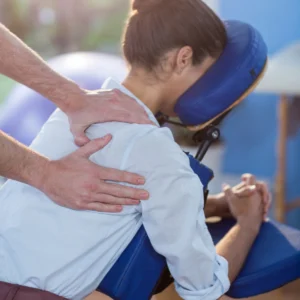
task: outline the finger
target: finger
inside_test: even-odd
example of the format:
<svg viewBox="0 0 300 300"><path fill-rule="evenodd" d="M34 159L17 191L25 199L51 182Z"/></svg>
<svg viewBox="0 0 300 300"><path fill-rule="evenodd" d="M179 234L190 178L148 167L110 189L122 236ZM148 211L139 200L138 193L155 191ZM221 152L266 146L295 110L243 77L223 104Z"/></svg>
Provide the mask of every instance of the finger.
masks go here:
<svg viewBox="0 0 300 300"><path fill-rule="evenodd" d="M105 136L91 141L76 151L76 155L80 156L81 157L89 158L91 155L100 150L104 147L111 141L112 137L111 135L107 135Z"/></svg>
<svg viewBox="0 0 300 300"><path fill-rule="evenodd" d="M82 209L88 210L102 212L113 213L117 213L122 211L123 209L123 207L119 205L114 205L104 204L97 202L93 202L88 204Z"/></svg>
<svg viewBox="0 0 300 300"><path fill-rule="evenodd" d="M131 110L128 106L128 109L124 110L119 110L115 111L113 115L111 115L111 118L112 120L126 123L145 124L154 124L149 118L149 117L145 112L144 110L139 108L138 110L135 108L133 106Z"/></svg>
<svg viewBox="0 0 300 300"><path fill-rule="evenodd" d="M155 125L150 119L144 108L143 108L131 97L127 95L126 95L119 90L117 89L112 90L118 99L125 112L123 115L120 115L121 121L129 123L146 124L151 124ZM126 99L127 101L124 100Z"/></svg>
<svg viewBox="0 0 300 300"><path fill-rule="evenodd" d="M270 199L265 207L264 216L264 220L267 221L268 217L268 213L271 205L271 201Z"/></svg>
<svg viewBox="0 0 300 300"><path fill-rule="evenodd" d="M244 181L238 184L232 188L234 192L235 191L240 190L241 189L247 186L247 185Z"/></svg>
<svg viewBox="0 0 300 300"><path fill-rule="evenodd" d="M102 185L101 186L101 193L113 196L119 198L125 198L137 200L147 200L149 197L149 193L145 190L138 189L121 185L117 184L106 183Z"/></svg>
<svg viewBox="0 0 300 300"><path fill-rule="evenodd" d="M223 191L226 198L229 199L235 196L235 195L232 190L230 186L231 185L225 184L223 186Z"/></svg>
<svg viewBox="0 0 300 300"><path fill-rule="evenodd" d="M268 203L270 195L268 188L269 187L265 184L267 183L261 182L257 182L256 185L259 190L262 194L263 198L263 200L265 204Z"/></svg>
<svg viewBox="0 0 300 300"><path fill-rule="evenodd" d="M116 197L111 195L105 194L97 194L92 196L92 202L90 203L98 203L112 205L136 205L140 204L140 202L139 200L135 200L133 199Z"/></svg>
<svg viewBox="0 0 300 300"><path fill-rule="evenodd" d="M264 213L263 217L264 221L267 221L268 219L268 214L271 204L271 199L270 197L268 201L264 206Z"/></svg>
<svg viewBox="0 0 300 300"><path fill-rule="evenodd" d="M102 168L100 173L99 176L102 180L106 180L120 182L132 184L137 185L141 185L145 184L145 178L137 174L131 173L124 171L118 170L116 169Z"/></svg>
<svg viewBox="0 0 300 300"><path fill-rule="evenodd" d="M250 185L252 186L246 186L241 189L240 189L236 191L235 190L235 195L238 197L242 198L243 197L249 197L254 194L257 190L255 185Z"/></svg>
<svg viewBox="0 0 300 300"><path fill-rule="evenodd" d="M265 208L266 212L268 212L271 206L272 202L271 196L270 196L268 201L266 205L265 204Z"/></svg>
<svg viewBox="0 0 300 300"><path fill-rule="evenodd" d="M254 175L247 173L245 174L243 174L242 177L242 181L243 181L250 185L254 185L256 182L256 177Z"/></svg>

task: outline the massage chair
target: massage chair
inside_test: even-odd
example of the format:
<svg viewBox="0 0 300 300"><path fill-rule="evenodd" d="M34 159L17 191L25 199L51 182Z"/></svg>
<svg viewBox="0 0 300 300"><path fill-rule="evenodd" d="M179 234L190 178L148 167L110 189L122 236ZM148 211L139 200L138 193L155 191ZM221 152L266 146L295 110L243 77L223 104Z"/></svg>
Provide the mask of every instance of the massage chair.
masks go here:
<svg viewBox="0 0 300 300"><path fill-rule="evenodd" d="M229 112L251 93L262 77L267 65L267 47L259 32L248 24L237 21L224 21L228 36L226 48L215 64L209 69L205 75L180 97L174 110L179 117L180 122L171 121L164 116L160 116L161 123L170 122L183 126L194 132L194 139L199 145L199 149L195 157L188 153L191 168L198 176L204 187L204 199L208 194L208 185L213 176L213 172L201 163L204 156L210 145L219 138L220 134L218 124ZM238 277L231 285L228 295L234 298L243 298L258 295L278 288L300 277L300 231L268 219L262 226L260 232ZM143 226L142 226L134 238L113 266L97 289L115 300L147 300L170 285L173 281L167 266L166 259L154 250ZM218 243L236 222L232 219L224 219L219 222L206 224L212 236L214 243Z"/></svg>

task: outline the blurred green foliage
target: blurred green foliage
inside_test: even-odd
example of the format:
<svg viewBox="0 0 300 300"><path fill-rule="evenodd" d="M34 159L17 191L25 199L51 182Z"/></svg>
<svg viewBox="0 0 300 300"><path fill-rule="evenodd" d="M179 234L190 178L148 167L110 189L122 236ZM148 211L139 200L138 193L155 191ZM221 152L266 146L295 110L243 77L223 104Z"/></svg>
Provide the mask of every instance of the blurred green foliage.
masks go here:
<svg viewBox="0 0 300 300"><path fill-rule="evenodd" d="M98 51L120 54L120 41L123 25L127 15L129 7L129 0L0 0L0 22L4 24L13 32L45 59L64 53L78 51ZM0 102L3 100L13 85L14 82L0 75Z"/></svg>
<svg viewBox="0 0 300 300"><path fill-rule="evenodd" d="M120 48L119 43L122 32L122 28L127 14L129 0L1 0L0 7L0 22L4 23L8 28L43 56L47 57L67 52L76 51L104 51L108 52L119 53Z"/></svg>

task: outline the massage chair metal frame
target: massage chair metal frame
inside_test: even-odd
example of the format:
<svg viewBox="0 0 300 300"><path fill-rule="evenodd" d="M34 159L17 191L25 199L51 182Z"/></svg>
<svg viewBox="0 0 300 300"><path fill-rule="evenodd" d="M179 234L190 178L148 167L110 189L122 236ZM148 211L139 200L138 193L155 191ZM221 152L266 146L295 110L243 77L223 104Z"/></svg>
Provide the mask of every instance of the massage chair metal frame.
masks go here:
<svg viewBox="0 0 300 300"><path fill-rule="evenodd" d="M208 193L207 185L213 177L212 171L200 163L210 145L219 138L220 134L217 125L222 118L252 92L264 74L267 63L267 48L258 31L250 25L237 21L225 21L228 39L226 48L218 60L199 81L180 97L175 107L175 111L179 117L182 123L175 124L186 127L195 133L194 139L201 144L195 158L188 154L191 168L198 176L204 187L204 199ZM272 221L268 221L262 225L260 233L253 246L241 272L229 290L228 295L237 298L250 297L276 289L300 277L300 232L287 226ZM153 295L160 292L173 282L166 264L166 259L155 251L152 246L143 226L142 226L134 238L99 285L98 290L116 300L148 300ZM226 234L235 223L234 219L227 219L217 223L207 224L215 245ZM173 123L175 122L162 118L161 122L167 121Z"/></svg>

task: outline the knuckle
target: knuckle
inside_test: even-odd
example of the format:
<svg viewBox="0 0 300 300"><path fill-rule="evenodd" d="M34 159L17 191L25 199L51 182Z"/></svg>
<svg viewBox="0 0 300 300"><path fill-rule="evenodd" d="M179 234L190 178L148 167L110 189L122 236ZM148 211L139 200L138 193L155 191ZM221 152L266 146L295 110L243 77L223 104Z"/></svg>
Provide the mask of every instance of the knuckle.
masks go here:
<svg viewBox="0 0 300 300"><path fill-rule="evenodd" d="M83 208L83 204L82 201L78 200L75 202L75 207L78 209L82 209Z"/></svg>
<svg viewBox="0 0 300 300"><path fill-rule="evenodd" d="M96 183L91 183L87 185L87 188L88 190L93 192L97 190L98 186Z"/></svg>
<svg viewBox="0 0 300 300"><path fill-rule="evenodd" d="M113 89L111 93L111 100L115 103L119 101L119 99L120 93L118 89Z"/></svg>
<svg viewBox="0 0 300 300"><path fill-rule="evenodd" d="M81 203L87 203L91 201L92 194L88 189L84 191L81 198Z"/></svg>
<svg viewBox="0 0 300 300"><path fill-rule="evenodd" d="M119 186L118 185L115 189L115 193L116 197L121 198L121 197L123 193L122 192L122 188Z"/></svg>

